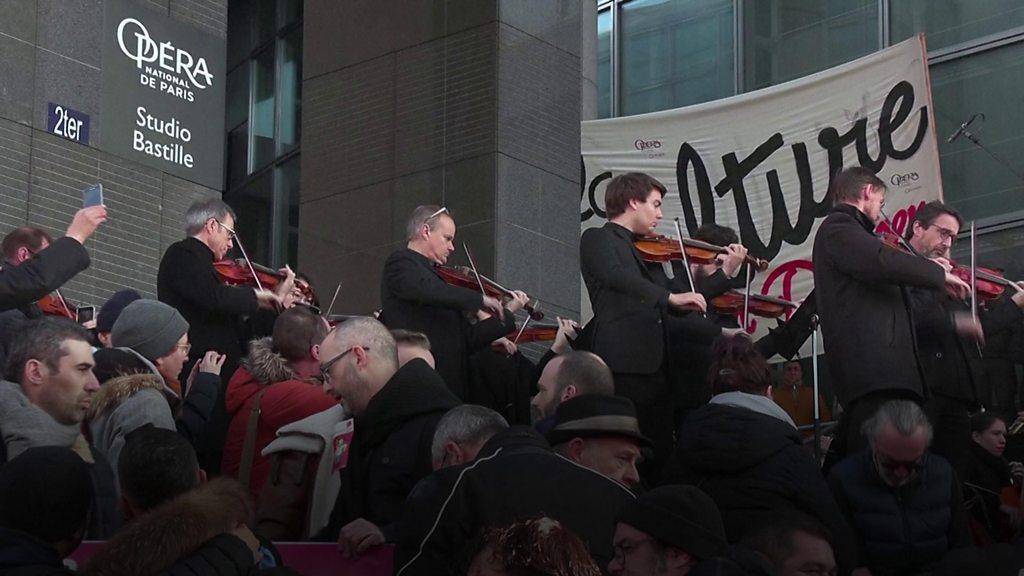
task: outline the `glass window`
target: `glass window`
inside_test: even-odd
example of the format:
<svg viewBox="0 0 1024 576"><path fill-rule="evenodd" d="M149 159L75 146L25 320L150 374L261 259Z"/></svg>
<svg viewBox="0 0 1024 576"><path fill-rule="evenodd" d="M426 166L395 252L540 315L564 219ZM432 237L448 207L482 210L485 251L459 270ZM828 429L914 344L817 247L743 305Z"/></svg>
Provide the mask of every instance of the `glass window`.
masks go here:
<svg viewBox="0 0 1024 576"><path fill-rule="evenodd" d="M254 90L251 122L253 165L254 170L273 160L275 156L274 138L275 134L276 94L275 71L275 51L273 46L266 50L256 57L254 69Z"/></svg>
<svg viewBox="0 0 1024 576"><path fill-rule="evenodd" d="M967 219L998 215L1024 209L1024 184L1010 171L963 136L951 144L944 139L972 114L980 112L986 115L985 122L975 122L970 130L989 150L1010 162L1017 172L1024 171L1019 152L1024 146L1024 108L1020 103L1020 87L1024 85L1024 42L1007 46L932 66L930 72L934 103L945 199Z"/></svg>
<svg viewBox="0 0 1024 576"><path fill-rule="evenodd" d="M297 29L282 41L283 54L280 71L280 113L279 136L280 142L279 153L284 153L298 145L300 140L301 87L302 39L302 29Z"/></svg>
<svg viewBox="0 0 1024 576"><path fill-rule="evenodd" d="M695 0L688 2L669 0L634 0L621 6L621 115L629 115L684 106L716 99L735 94L734 40L734 13L732 0Z"/></svg>
<svg viewBox="0 0 1024 576"><path fill-rule="evenodd" d="M228 3L227 58L227 66L229 70L247 59L251 50L252 42L252 7L250 2L241 2L233 1Z"/></svg>
<svg viewBox="0 0 1024 576"><path fill-rule="evenodd" d="M611 101L612 89L611 52L612 24L612 13L610 9L599 13L598 20L597 67L597 118L607 118L612 116L612 105Z"/></svg>
<svg viewBox="0 0 1024 576"><path fill-rule="evenodd" d="M781 83L817 72L878 50L879 46L878 0L744 0L744 89L749 91Z"/></svg>
<svg viewBox="0 0 1024 576"><path fill-rule="evenodd" d="M302 18L303 10L303 4L302 0L283 0L280 2L281 10L281 18L278 26L283 27Z"/></svg>
<svg viewBox="0 0 1024 576"><path fill-rule="evenodd" d="M277 0L256 0L256 16L255 20L256 30L256 45L262 44L275 36L277 28Z"/></svg>
<svg viewBox="0 0 1024 576"><path fill-rule="evenodd" d="M272 235L272 219L267 216L273 213L272 180L272 171L266 171L243 187L226 194L224 199L233 209L237 215L236 229L250 258L254 261L263 264L270 263Z"/></svg>
<svg viewBox="0 0 1024 576"><path fill-rule="evenodd" d="M228 73L226 87L226 128L230 131L248 119L249 115L249 65L245 63Z"/></svg>
<svg viewBox="0 0 1024 576"><path fill-rule="evenodd" d="M890 36L893 43L906 39L919 32L926 32L929 51L968 42L986 36L1024 25L1024 4L1019 0L890 0Z"/></svg>
<svg viewBox="0 0 1024 576"><path fill-rule="evenodd" d="M248 122L244 122L228 132L227 153L227 167L228 189L234 188L246 180L249 174L248 153L249 136Z"/></svg>

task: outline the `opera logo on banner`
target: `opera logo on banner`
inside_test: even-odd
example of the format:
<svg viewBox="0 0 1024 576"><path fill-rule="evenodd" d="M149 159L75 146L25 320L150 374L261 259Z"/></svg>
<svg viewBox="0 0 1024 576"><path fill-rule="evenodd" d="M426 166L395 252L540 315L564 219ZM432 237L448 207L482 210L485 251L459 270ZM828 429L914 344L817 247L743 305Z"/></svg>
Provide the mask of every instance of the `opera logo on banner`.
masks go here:
<svg viewBox="0 0 1024 576"><path fill-rule="evenodd" d="M158 42L151 37L146 27L136 18L125 18L119 23L116 34L120 49L126 56L136 62L136 66L143 71L140 83L190 102L194 101L195 95L191 88L202 90L210 87L214 82L205 58L195 58L190 52L176 47L170 41ZM131 41L133 35L136 41Z"/></svg>

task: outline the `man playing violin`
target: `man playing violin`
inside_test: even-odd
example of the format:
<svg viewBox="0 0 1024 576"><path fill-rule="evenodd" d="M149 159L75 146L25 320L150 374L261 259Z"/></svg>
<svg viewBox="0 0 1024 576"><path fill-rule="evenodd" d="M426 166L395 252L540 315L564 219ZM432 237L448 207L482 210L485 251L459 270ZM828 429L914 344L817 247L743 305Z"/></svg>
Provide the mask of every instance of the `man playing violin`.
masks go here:
<svg viewBox="0 0 1024 576"><path fill-rule="evenodd" d="M614 177L605 190L605 207L609 221L602 227L585 230L580 240L580 266L594 314L582 337L592 351L605 361L613 373L616 395L629 397L634 403L642 433L653 441L655 454L642 475L650 482L672 448L672 406L666 368L666 323L669 311L706 310L705 297L696 292L674 293L669 288L669 282L661 267L643 262L634 245L638 236L651 234L662 217L661 205L667 188L655 179L643 173L627 173Z"/></svg>
<svg viewBox="0 0 1024 576"><path fill-rule="evenodd" d="M885 184L869 168L853 167L833 175L829 192L835 205L818 230L813 245L814 284L827 361L835 393L845 410L839 420L827 465L866 446L859 427L886 401L899 398L923 402L926 392L921 372L907 287L913 286L935 290L946 290L962 299L968 286L950 271L949 262L914 255L886 246L873 232L876 224L881 221L886 189Z"/></svg>
<svg viewBox="0 0 1024 576"><path fill-rule="evenodd" d="M506 310L499 299L474 290L446 283L434 267L444 265L454 250L455 222L445 207L418 206L409 218L406 228L407 246L391 254L385 263L381 283L381 321L390 329L403 329L426 334L431 344L437 371L456 395L465 400L469 378L469 356L473 351L485 348L493 341L509 333L514 327L513 313L528 303L527 294L516 291ZM479 311L487 312L486 319L471 322L472 315Z"/></svg>
<svg viewBox="0 0 1024 576"><path fill-rule="evenodd" d="M235 216L231 208L218 198L195 202L185 213L187 237L169 246L160 263L157 278L158 299L178 310L189 324L188 339L192 345L189 360L183 367L181 381L186 381L194 363L199 360L209 351L216 351L226 356L221 372L223 382L227 384L244 354L245 342L243 318L262 308L277 308L293 286L294 274L279 284L276 292L247 287L227 286L220 281L213 263L224 258L233 245ZM221 446L228 422L222 387L208 428L211 432L205 446L196 446L206 470L213 472L219 470Z"/></svg>
<svg viewBox="0 0 1024 576"><path fill-rule="evenodd" d="M1024 293L1014 290L1013 296L1000 299L990 311L979 310L977 322L967 302L952 298L942 290L911 287L909 292L922 369L930 394L924 406L934 428L933 451L945 457L963 479L970 456L970 414L979 408L979 392L987 389L985 383L986 375L980 355L985 333L995 333L1024 318L1020 306L1024 305ZM904 235L912 248L921 256L948 261L952 245L962 228L962 219L957 212L938 201L932 201L916 211Z"/></svg>
<svg viewBox="0 0 1024 576"><path fill-rule="evenodd" d="M4 358L8 335L15 333L15 323L43 315L36 301L59 288L90 265L90 256L83 246L86 241L107 218L106 206L95 206L79 210L70 224L64 237L53 241L45 231L31 226L19 227L7 234L0 245L4 261L0 274L0 358L0 366Z"/></svg>

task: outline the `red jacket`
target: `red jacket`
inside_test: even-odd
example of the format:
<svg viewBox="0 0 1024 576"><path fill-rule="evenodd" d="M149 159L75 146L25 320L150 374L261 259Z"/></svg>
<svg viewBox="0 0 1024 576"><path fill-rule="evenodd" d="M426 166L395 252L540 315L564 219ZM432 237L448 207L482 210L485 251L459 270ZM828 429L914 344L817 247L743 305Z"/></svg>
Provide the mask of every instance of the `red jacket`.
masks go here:
<svg viewBox="0 0 1024 576"><path fill-rule="evenodd" d="M296 379L294 374L280 355L272 351L270 337L251 342L249 357L245 359L228 384L225 401L228 414L231 420L223 451L221 472L237 479L250 415L257 394L265 389L260 405L261 412L257 430L255 455L249 486L252 495L256 499L269 473L270 459L259 454L276 436L277 430L283 426L331 408L337 401L322 390L319 384Z"/></svg>

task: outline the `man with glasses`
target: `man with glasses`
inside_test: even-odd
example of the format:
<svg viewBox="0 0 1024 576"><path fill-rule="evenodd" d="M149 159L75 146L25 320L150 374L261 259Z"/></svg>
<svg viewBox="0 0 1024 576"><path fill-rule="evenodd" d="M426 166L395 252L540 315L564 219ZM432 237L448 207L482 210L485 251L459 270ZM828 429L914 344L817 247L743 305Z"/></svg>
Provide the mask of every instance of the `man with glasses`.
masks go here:
<svg viewBox="0 0 1024 576"><path fill-rule="evenodd" d="M863 431L869 443L868 448L836 465L827 479L840 507L858 534L861 545L860 566L868 568L872 574L908 574L927 573L949 549L968 545L969 538L960 487L948 462L940 456L927 452L934 431L923 410L914 401L894 400L882 405L874 416L864 423Z"/></svg>
<svg viewBox="0 0 1024 576"><path fill-rule="evenodd" d="M1019 306L1024 305L1024 294L1015 290L995 304L992 310L980 310L978 319L971 313L969 301L952 298L943 291L914 287L908 289L922 368L930 395L924 407L935 430L932 450L946 458L961 478L965 475L970 456L970 416L984 399L978 393L988 389L985 382L986 376L981 354L985 334L997 332L1024 318ZM906 231L906 238L915 251L927 258L949 259L951 248L962 227L962 219L957 212L938 201L932 201L916 211Z"/></svg>
<svg viewBox="0 0 1024 576"><path fill-rule="evenodd" d="M445 207L427 205L417 207L409 218L406 228L407 246L391 254L384 265L381 282L381 319L390 329L402 329L425 334L430 341L437 371L451 390L462 399L466 397L469 374L469 355L484 348L515 329L512 314L529 302L526 293L517 292L506 310L497 298L484 295L478 290L448 284L435 270L435 266L444 265L454 250L455 222ZM470 322L470 316L484 312L478 321Z"/></svg>
<svg viewBox="0 0 1024 576"><path fill-rule="evenodd" d="M160 263L157 278L158 299L177 309L189 324L189 338L193 351L183 369L179 379L186 379L193 365L211 350L227 356L221 372L224 384L229 381L244 353L246 334L243 319L261 308L275 309L291 289L294 275L288 270L289 278L279 284L276 292L246 287L227 286L218 278L213 262L224 259L233 246L235 217L231 208L221 200L211 199L194 203L185 213L186 233L188 237L169 246ZM228 422L221 389L208 436L202 444L196 446L204 469L212 473L219 472L223 442Z"/></svg>
<svg viewBox="0 0 1024 576"><path fill-rule="evenodd" d="M320 367L325 390L337 399L355 418L353 438L346 468L342 472L341 489L324 536L336 538L343 554L350 556L378 543L395 541L394 526L401 516L407 496L418 481L432 472L431 446L436 426L444 414L460 403L437 374L422 359L416 358L399 367L396 342L386 327L374 318L357 317L345 321L328 333L320 348Z"/></svg>
<svg viewBox="0 0 1024 576"><path fill-rule="evenodd" d="M886 185L870 169L857 166L840 171L831 178L829 196L835 201L832 210L819 227L814 240L812 259L816 302L821 324L826 359L836 395L844 410L839 420L826 462L826 468L865 446L859 433L860 425L884 402L896 398L922 401L927 392L920 369L907 287L916 286L933 290L945 290L962 298L968 290L967 284L950 272L948 262L916 256L885 245L874 233L875 226L882 222Z"/></svg>

